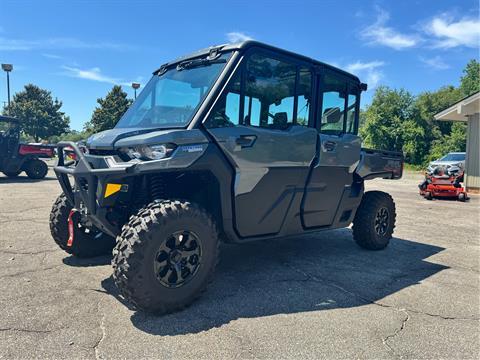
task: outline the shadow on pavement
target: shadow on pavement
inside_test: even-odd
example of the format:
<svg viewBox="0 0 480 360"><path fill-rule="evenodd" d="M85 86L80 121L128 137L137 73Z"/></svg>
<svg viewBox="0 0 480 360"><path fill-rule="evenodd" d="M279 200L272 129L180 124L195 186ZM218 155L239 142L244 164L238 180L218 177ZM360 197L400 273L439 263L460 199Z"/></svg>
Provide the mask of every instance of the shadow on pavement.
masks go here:
<svg viewBox="0 0 480 360"><path fill-rule="evenodd" d="M74 267L88 267L99 266L110 265L112 257L111 255L106 255L104 256L100 256L92 258L80 258L73 256L68 256L63 259L62 262L66 265Z"/></svg>
<svg viewBox="0 0 480 360"><path fill-rule="evenodd" d="M16 177L8 177L0 176L0 184L17 183L35 183L39 182L57 180L57 178L53 176L46 176L45 178L41 179L30 179L28 176L24 175L25 176L20 175Z"/></svg>
<svg viewBox="0 0 480 360"><path fill-rule="evenodd" d="M136 311L130 318L134 326L147 333L157 335L174 335L196 333L221 326L239 318L253 318L273 315L356 307L375 301L420 282L448 267L425 261L431 256L441 252L443 248L402 239L395 238L387 249L380 251L368 251L361 249L354 243L349 228L294 238L236 245L224 245L214 281L200 299L183 311L159 317ZM124 304L128 306L119 295L110 276L101 283L104 289Z"/></svg>

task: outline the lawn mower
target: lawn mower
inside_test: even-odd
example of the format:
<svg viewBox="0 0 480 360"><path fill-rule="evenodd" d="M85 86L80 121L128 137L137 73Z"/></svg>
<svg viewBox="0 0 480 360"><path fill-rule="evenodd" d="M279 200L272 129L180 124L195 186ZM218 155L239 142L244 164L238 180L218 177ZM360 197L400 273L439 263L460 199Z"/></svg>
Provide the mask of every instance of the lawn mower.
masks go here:
<svg viewBox="0 0 480 360"><path fill-rule="evenodd" d="M457 199L463 202L468 199L467 193L460 181L463 177L464 173L462 169L456 166L453 166L447 169L440 167L433 169L433 171L426 172L425 179L419 186L420 191L419 192L421 196L428 200L432 200L434 198L444 198Z"/></svg>

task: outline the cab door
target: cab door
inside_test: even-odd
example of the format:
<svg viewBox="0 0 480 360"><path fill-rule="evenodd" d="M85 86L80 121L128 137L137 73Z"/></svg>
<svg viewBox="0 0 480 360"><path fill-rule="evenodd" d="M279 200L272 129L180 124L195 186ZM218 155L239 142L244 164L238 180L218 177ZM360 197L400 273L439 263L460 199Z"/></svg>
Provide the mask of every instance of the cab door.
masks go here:
<svg viewBox="0 0 480 360"><path fill-rule="evenodd" d="M315 128L309 126L312 98L311 93L314 76L308 66L303 66L294 61L263 50L251 51L220 97L204 125L216 141L232 164L235 170L234 191L234 220L237 231L243 237L277 234L290 219L285 218L291 213L298 216L300 208L289 211L292 205L294 196L302 197L311 164L315 157L318 136Z"/></svg>
<svg viewBox="0 0 480 360"><path fill-rule="evenodd" d="M315 164L306 187L302 217L304 226L308 228L332 225L341 199L345 189L353 183L353 173L359 160L361 145L361 138L357 135L358 127L358 116L360 89L357 81L333 70L323 69L318 79L319 85L319 104L316 118L319 142L319 146Z"/></svg>

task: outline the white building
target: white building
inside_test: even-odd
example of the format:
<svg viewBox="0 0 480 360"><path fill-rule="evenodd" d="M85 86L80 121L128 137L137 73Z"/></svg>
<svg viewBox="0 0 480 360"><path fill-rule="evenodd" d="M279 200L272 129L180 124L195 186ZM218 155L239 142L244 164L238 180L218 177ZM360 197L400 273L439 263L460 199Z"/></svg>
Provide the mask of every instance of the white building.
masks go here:
<svg viewBox="0 0 480 360"><path fill-rule="evenodd" d="M480 92L477 92L451 106L434 116L436 120L443 121L460 121L468 123L467 134L466 164L465 169L466 176L465 181L467 191L479 193L480 191Z"/></svg>

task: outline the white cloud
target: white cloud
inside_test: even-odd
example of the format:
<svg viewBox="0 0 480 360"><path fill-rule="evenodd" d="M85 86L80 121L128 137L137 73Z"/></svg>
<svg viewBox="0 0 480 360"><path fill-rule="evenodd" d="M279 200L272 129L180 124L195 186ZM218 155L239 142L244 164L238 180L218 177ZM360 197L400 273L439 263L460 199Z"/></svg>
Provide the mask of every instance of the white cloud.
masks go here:
<svg viewBox="0 0 480 360"><path fill-rule="evenodd" d="M42 53L42 56L50 59L62 59L63 57L58 55L47 53Z"/></svg>
<svg viewBox="0 0 480 360"><path fill-rule="evenodd" d="M380 69L386 64L382 61L377 61L365 62L358 61L354 63L349 64L345 67L346 71L350 72L358 76L360 79L368 84L368 89L371 90L377 87L380 82L384 77L383 71Z"/></svg>
<svg viewBox="0 0 480 360"><path fill-rule="evenodd" d="M98 49L121 50L126 50L132 47L124 44L119 44L107 42L85 42L85 41L73 38L52 38L36 40L14 39L0 37L0 50L9 51L23 51L39 49Z"/></svg>
<svg viewBox="0 0 480 360"><path fill-rule="evenodd" d="M229 42L230 43L235 43L250 40L254 39L253 38L246 34L242 32L230 32L226 34L227 39Z"/></svg>
<svg viewBox="0 0 480 360"><path fill-rule="evenodd" d="M436 56L434 57L428 57L430 58L421 57L419 58L421 62L422 62L426 65L424 66L437 70L444 70L450 68L450 66L446 63L443 60L440 56Z"/></svg>
<svg viewBox="0 0 480 360"><path fill-rule="evenodd" d="M446 13L437 17L435 17L424 26L424 31L436 38L433 46L436 48L444 48L446 49L461 46L463 46L475 48L480 46L480 20L477 18L466 18L456 21Z"/></svg>
<svg viewBox="0 0 480 360"><path fill-rule="evenodd" d="M89 69L81 69L76 67L62 66L63 69L66 70L65 75L72 77L90 80L100 82L112 84L117 85L130 86L132 82L128 82L121 79L112 77L102 74L101 69L96 67Z"/></svg>
<svg viewBox="0 0 480 360"><path fill-rule="evenodd" d="M382 45L398 50L414 47L418 44L420 40L418 36L414 35L403 34L386 25L390 17L389 13L382 9L377 8L377 18L375 22L361 31L360 36L372 45Z"/></svg>

